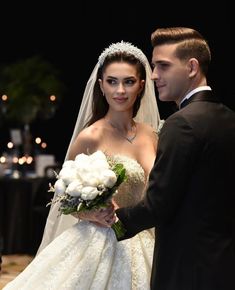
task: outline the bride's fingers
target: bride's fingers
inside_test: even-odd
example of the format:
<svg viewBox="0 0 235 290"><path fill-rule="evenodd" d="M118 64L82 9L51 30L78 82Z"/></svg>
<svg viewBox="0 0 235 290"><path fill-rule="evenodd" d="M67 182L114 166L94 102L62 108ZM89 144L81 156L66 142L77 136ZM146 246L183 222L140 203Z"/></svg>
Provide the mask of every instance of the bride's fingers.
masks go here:
<svg viewBox="0 0 235 290"><path fill-rule="evenodd" d="M104 225L102 226L107 226L111 225L114 221L114 219L115 213L111 207L109 208L104 208L96 210L84 211L78 213L78 218L89 221L99 224Z"/></svg>
<svg viewBox="0 0 235 290"><path fill-rule="evenodd" d="M114 207L111 203L110 206L101 208L100 207L99 212L103 212L108 214L114 212Z"/></svg>
<svg viewBox="0 0 235 290"><path fill-rule="evenodd" d="M110 214L105 216L104 219L108 224L113 224L116 220L116 216L115 212L113 212Z"/></svg>
<svg viewBox="0 0 235 290"><path fill-rule="evenodd" d="M78 215L79 218L83 220L93 221L97 220L97 211L91 210L89 211L79 212Z"/></svg>
<svg viewBox="0 0 235 290"><path fill-rule="evenodd" d="M91 215L89 219L86 219L98 226L105 227L111 227L114 222L115 224L116 219L116 215L114 213L107 215L106 213L106 215L103 213L99 213L101 214L97 214L91 218Z"/></svg>
<svg viewBox="0 0 235 290"><path fill-rule="evenodd" d="M111 225L116 222L117 217L116 214L114 214L107 219L107 220L110 225Z"/></svg>

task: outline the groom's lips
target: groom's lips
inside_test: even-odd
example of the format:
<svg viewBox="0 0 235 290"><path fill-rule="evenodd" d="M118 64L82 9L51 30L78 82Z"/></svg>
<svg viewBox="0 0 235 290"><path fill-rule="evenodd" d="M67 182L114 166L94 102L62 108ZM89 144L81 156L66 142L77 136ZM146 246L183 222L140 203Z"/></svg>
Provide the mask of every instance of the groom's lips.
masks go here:
<svg viewBox="0 0 235 290"><path fill-rule="evenodd" d="M166 85L156 85L158 91L160 91L166 87Z"/></svg>

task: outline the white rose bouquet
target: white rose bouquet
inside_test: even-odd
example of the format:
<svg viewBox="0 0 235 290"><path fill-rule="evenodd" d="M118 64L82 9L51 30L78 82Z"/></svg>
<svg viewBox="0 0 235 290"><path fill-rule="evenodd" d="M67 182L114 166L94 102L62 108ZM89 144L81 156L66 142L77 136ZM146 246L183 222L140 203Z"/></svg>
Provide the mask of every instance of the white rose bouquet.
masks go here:
<svg viewBox="0 0 235 290"><path fill-rule="evenodd" d="M126 171L123 165L119 163L115 163L111 157L107 157L101 150L89 155L83 153L76 156L75 160L69 160L65 161L60 172L56 176L57 180L54 185L50 185L50 191L55 193L55 198L48 204L59 202L60 204L59 208L60 214L70 214L86 210L97 208L105 207L114 194L116 193L119 186L126 178ZM118 222L112 225L112 226L118 239L118 237L123 235L123 227Z"/></svg>

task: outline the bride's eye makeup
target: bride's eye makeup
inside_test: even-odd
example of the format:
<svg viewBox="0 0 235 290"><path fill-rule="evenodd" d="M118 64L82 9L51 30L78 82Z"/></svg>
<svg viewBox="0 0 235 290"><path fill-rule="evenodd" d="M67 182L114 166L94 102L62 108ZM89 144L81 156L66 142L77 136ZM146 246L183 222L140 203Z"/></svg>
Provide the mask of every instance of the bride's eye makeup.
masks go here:
<svg viewBox="0 0 235 290"><path fill-rule="evenodd" d="M123 85L126 85L131 86L135 84L137 80L135 78L131 77L132 78L127 78L122 81ZM115 78L110 78L110 77L105 80L108 84L113 85L117 85L121 82L119 80Z"/></svg>
<svg viewBox="0 0 235 290"><path fill-rule="evenodd" d="M108 84L113 85L117 84L118 80L117 82L117 79L113 78L108 78L105 80Z"/></svg>

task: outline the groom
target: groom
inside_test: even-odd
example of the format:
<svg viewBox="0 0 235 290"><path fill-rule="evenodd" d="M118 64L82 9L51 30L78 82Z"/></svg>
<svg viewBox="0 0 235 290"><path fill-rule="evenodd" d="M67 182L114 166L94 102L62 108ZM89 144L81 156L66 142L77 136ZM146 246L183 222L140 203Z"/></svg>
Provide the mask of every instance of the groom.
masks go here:
<svg viewBox="0 0 235 290"><path fill-rule="evenodd" d="M206 75L211 58L210 50L206 41L199 32L189 28L175 27L158 29L150 35L153 48L152 59L153 69L152 78L155 82L161 101L174 101L179 106L179 111L171 115L166 121L160 133L157 157L149 179L149 186L144 200L134 207L117 209L115 213L127 231L123 239L131 238L140 231L154 226L156 230L156 239L152 270L151 285L151 290L235 290L235 194L234 190L235 140L235 113L220 103L207 83Z"/></svg>

